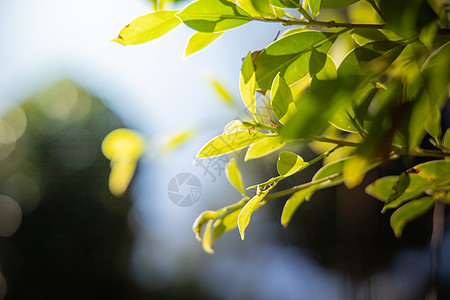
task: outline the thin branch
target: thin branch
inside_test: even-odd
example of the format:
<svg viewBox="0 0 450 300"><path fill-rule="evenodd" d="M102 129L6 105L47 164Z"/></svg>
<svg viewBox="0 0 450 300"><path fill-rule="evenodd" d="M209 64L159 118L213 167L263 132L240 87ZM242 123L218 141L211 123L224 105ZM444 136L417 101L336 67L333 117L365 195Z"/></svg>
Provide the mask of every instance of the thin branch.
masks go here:
<svg viewBox="0 0 450 300"><path fill-rule="evenodd" d="M382 24L370 24L350 23L346 23L331 21L323 21L307 20L309 21L301 20L295 20L275 18L257 17L253 17L254 21L255 20L266 22L273 22L280 23L284 25L302 25L312 27L316 27L339 28L351 28L349 29L358 28L384 29L386 25Z"/></svg>

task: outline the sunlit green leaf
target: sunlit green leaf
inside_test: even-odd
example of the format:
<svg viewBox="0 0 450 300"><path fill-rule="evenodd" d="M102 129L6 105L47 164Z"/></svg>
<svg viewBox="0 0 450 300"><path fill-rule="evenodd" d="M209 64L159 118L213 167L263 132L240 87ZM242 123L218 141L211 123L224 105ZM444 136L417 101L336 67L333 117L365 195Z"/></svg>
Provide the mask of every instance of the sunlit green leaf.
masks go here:
<svg viewBox="0 0 450 300"><path fill-rule="evenodd" d="M237 4L252 16L260 17L261 16L268 17L272 17L273 16L273 12L270 6L270 4L268 0L236 0Z"/></svg>
<svg viewBox="0 0 450 300"><path fill-rule="evenodd" d="M110 159L111 163L111 171L109 179L109 188L112 194L116 196L120 196L124 194L134 174L138 159L141 157L145 150L145 145L144 138L138 133L132 130L121 128L113 131L105 137L102 143L102 151L106 158Z"/></svg>
<svg viewBox="0 0 450 300"><path fill-rule="evenodd" d="M321 9L322 5L322 0L309 0L308 3L308 5L312 14L315 16L317 16L319 13Z"/></svg>
<svg viewBox="0 0 450 300"><path fill-rule="evenodd" d="M275 78L272 85L270 94L270 98L272 109L275 115L279 121L283 124L293 116L296 111L295 105L291 90L284 80L278 74Z"/></svg>
<svg viewBox="0 0 450 300"><path fill-rule="evenodd" d="M209 221L210 220L214 219L219 215L216 211L212 211L208 210L201 213L196 219L193 224L192 228L195 234L197 240L200 241L202 240L201 235L202 237L202 229L205 223Z"/></svg>
<svg viewBox="0 0 450 300"><path fill-rule="evenodd" d="M383 209L384 211L388 209L397 207L407 201L420 196L428 190L431 191L435 189L446 185L450 183L450 161L442 160L435 160L420 164L408 170L409 183L405 189L396 197L391 196L396 192L393 188L398 180L398 176L391 176L380 178L366 188L366 192L380 200L386 202L386 203Z"/></svg>
<svg viewBox="0 0 450 300"><path fill-rule="evenodd" d="M401 237L403 229L407 223L413 220L427 212L433 205L435 201L433 197L424 197L416 200L413 200L399 208L392 214L390 221L391 226L397 238Z"/></svg>
<svg viewBox="0 0 450 300"><path fill-rule="evenodd" d="M224 100L226 103L231 104L235 101L233 99L232 97L225 87L224 87L222 83L215 79L211 79L210 81L212 86L214 87L214 89L220 97L220 99Z"/></svg>
<svg viewBox="0 0 450 300"><path fill-rule="evenodd" d="M270 89L272 82L278 73L289 85L299 80L309 73L309 63L313 47L317 51L323 53L327 53L337 35L314 31L306 31L288 35L274 42L261 52L255 61L256 71L256 79L259 87L264 90Z"/></svg>
<svg viewBox="0 0 450 300"><path fill-rule="evenodd" d="M197 0L189 5L183 10L177 14L177 17L181 19L186 25L200 32L219 32L240 26L252 20L251 16L244 10L232 2L224 0Z"/></svg>
<svg viewBox="0 0 450 300"><path fill-rule="evenodd" d="M223 134L216 137L207 143L199 152L195 158L201 158L215 156L225 154L237 150L241 149L250 145L268 136L256 131L252 132L246 131L238 131L228 134Z"/></svg>
<svg viewBox="0 0 450 300"><path fill-rule="evenodd" d="M118 37L112 40L124 45L130 45L144 43L155 39L165 34L178 26L182 22L174 15L179 11L160 10L140 17L134 20L128 25L121 30Z"/></svg>
<svg viewBox="0 0 450 300"><path fill-rule="evenodd" d="M403 43L390 41L381 41L379 42L372 42L356 48L349 53L340 64L337 71L338 77L355 86L362 82L366 79L379 74L386 70L400 54L403 50L405 46Z"/></svg>
<svg viewBox="0 0 450 300"><path fill-rule="evenodd" d="M294 153L285 151L280 153L278 158L277 165L277 169L278 173L282 176L289 176L295 173L300 170L305 163L301 157Z"/></svg>
<svg viewBox="0 0 450 300"><path fill-rule="evenodd" d="M344 165L343 173L344 177L344 182L347 188L351 189L361 183L366 173L370 168L371 162L367 157L358 155L349 159Z"/></svg>
<svg viewBox="0 0 450 300"><path fill-rule="evenodd" d="M185 58L186 58L190 55L202 49L211 43L219 37L222 33L222 32L205 33L203 32L196 32L191 37L188 42L188 44L185 51Z"/></svg>
<svg viewBox="0 0 450 300"><path fill-rule="evenodd" d="M268 189L256 195L247 202L247 203L240 212L238 218L238 226L242 241L243 240L244 240L245 231L250 221L252 213L258 208L260 203L271 189L271 187L268 188Z"/></svg>
<svg viewBox="0 0 450 300"><path fill-rule="evenodd" d="M203 250L209 254L213 254L215 252L214 251L211 246L212 246L213 238L212 225L213 227L213 220L209 220L206 225L205 228L203 237L202 242L202 246Z"/></svg>
<svg viewBox="0 0 450 300"><path fill-rule="evenodd" d="M439 141L441 133L441 115L440 111L438 107L435 107L425 120L425 130L437 141Z"/></svg>
<svg viewBox="0 0 450 300"><path fill-rule="evenodd" d="M286 202L283 209L281 219L281 223L284 227L288 227L287 226L300 205L303 203L306 198L311 192L315 190L315 186L313 186L301 190L293 194Z"/></svg>
<svg viewBox="0 0 450 300"><path fill-rule="evenodd" d="M244 160L247 161L247 160L259 158L267 155L281 148L285 145L285 143L282 137L277 135L278 136L271 137L267 137L251 145L248 149L245 156Z"/></svg>
<svg viewBox="0 0 450 300"><path fill-rule="evenodd" d="M224 233L237 227L237 221L240 211L241 210L236 210L224 217L219 219L215 221L213 228L214 229L213 234L213 241L215 240Z"/></svg>
<svg viewBox="0 0 450 300"><path fill-rule="evenodd" d="M270 0L270 4L276 7L285 8L297 8L299 4L299 0Z"/></svg>
<svg viewBox="0 0 450 300"><path fill-rule="evenodd" d="M348 132L357 133L359 132L352 121L350 116L346 112L341 110L331 118L329 122L335 127L340 130Z"/></svg>
<svg viewBox="0 0 450 300"><path fill-rule="evenodd" d="M256 84L256 80L254 68L252 59L250 51L244 60L241 68L240 79L240 91L242 99L245 105L250 112L255 115L256 113L255 92Z"/></svg>
<svg viewBox="0 0 450 300"><path fill-rule="evenodd" d="M351 36L355 41L358 45L363 45L371 42L380 41L387 41L388 39L382 32L377 29L367 28L356 28L358 29L353 29L351 32Z"/></svg>
<svg viewBox="0 0 450 300"><path fill-rule="evenodd" d="M235 159L231 159L227 165L226 170L226 174L228 179L237 190L244 196L246 196L245 189L243 183L241 174L237 166L237 164Z"/></svg>

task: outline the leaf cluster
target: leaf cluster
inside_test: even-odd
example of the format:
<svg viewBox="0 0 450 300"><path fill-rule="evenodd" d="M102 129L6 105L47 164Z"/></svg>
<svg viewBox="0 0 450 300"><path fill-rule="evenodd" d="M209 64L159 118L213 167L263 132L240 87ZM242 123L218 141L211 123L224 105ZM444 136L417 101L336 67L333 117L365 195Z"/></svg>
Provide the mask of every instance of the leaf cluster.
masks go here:
<svg viewBox="0 0 450 300"><path fill-rule="evenodd" d="M211 245L217 237L238 226L242 240L253 213L272 199L289 195L281 215L281 223L286 227L300 205L318 190L343 183L349 188L359 185L367 172L378 165L403 155L424 156L437 159L415 166L399 175L381 178L367 187L367 192L385 203L383 210L397 208L390 219L395 236L400 236L405 224L428 210L437 200L450 204L449 180L450 132L441 130L441 110L448 100L450 81L450 48L448 16L444 5L437 1L413 0L341 0L337 1L317 0L196 0L180 11L159 10L138 18L125 27L114 41L126 45L144 43L159 37L183 23L195 31L188 44L185 55L190 55L211 43L226 31L251 22L274 22L292 27L279 38L261 50L249 52L242 63L239 83L242 101L249 114L248 120L235 120L226 125L222 134L214 138L199 151L196 159L228 154L248 147L245 160L256 159L280 150L287 143L302 141L322 144L319 148L325 149L313 160L306 162L298 154L284 151L279 153L277 165L278 175L262 183L245 189L236 163L233 159L226 168L230 181L243 196L240 201L216 211L206 211L195 220L194 229L206 252L213 253ZM310 181L279 192L270 192L278 182L301 171L322 159L326 162ZM378 23L339 22L321 19L321 11L361 10L370 12L365 17ZM350 41L348 49L339 63L335 53L343 41ZM427 134L435 149L422 149L418 147ZM258 109L262 98L268 103L270 113L265 115ZM340 159L330 160L332 154L339 153ZM255 193L249 197L247 189L256 189Z"/></svg>

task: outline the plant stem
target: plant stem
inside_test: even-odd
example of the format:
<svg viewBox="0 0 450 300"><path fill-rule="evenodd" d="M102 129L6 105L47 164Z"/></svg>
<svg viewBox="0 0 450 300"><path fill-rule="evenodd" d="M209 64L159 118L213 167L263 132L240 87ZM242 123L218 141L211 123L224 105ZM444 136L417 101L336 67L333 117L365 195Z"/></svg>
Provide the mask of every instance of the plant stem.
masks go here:
<svg viewBox="0 0 450 300"><path fill-rule="evenodd" d="M268 201L272 199L292 194L302 189L308 188L308 187L316 185L336 178L342 175L342 173L338 173L331 175L321 179L314 181L298 185L285 190L280 191L266 196L261 204L263 205Z"/></svg>
<svg viewBox="0 0 450 300"><path fill-rule="evenodd" d="M266 22L273 22L280 23L284 25L301 25L313 27L341 28L351 28L349 29L358 28L384 29L385 28L384 24L368 24L350 23L346 23L331 21L325 21L307 20L309 21L301 20L295 20L275 18L257 17L253 17L254 20ZM307 19L306 15L305 16Z"/></svg>

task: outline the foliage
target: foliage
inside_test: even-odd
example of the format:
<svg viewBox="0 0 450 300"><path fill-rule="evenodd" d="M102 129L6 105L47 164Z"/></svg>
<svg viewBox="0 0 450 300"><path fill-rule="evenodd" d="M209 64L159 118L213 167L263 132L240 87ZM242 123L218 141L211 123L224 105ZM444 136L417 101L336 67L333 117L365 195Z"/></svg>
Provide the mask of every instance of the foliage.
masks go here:
<svg viewBox="0 0 450 300"><path fill-rule="evenodd" d="M448 101L450 69L450 51L448 13L444 4L437 0L366 0L339 1L315 0L196 0L180 11L159 10L137 19L121 31L116 41L123 44L135 44L149 41L158 37L183 23L196 31L187 46L186 56L198 51L218 38L223 32L251 22L273 22L292 27L279 38L262 50L249 52L241 66L240 89L243 102L251 117L247 120L236 120L229 123L222 134L214 138L199 151L197 159L225 154L248 147L245 160L258 158L279 150L287 143L310 141L334 145L309 162L304 161L298 154L284 151L279 153L277 167L279 175L247 189L255 189L256 193L251 196L244 189L241 175L234 160L228 165L227 176L243 197L240 201L216 211L203 212L195 221L194 230L205 251L212 254L211 245L218 236L238 226L242 240L252 214L271 200L289 195L282 213L281 222L286 227L301 203L310 199L315 191L344 183L349 189L359 185L369 170L388 161L404 156L428 157L429 161L406 170L400 175L381 178L367 187L366 192L385 203L383 210L396 208L391 218L391 224L396 236L400 236L406 223L429 210L437 200L449 203L450 164L450 134L448 128L443 136L441 128L441 110ZM303 170L329 156L333 151L345 153L342 159L326 163L308 182L281 191L271 192L278 182ZM345 22L323 20L322 13L326 9L326 17L346 10L350 19ZM269 103L271 115L268 119L257 109L265 102ZM336 50L345 40L348 50L341 61ZM420 145L428 133L434 149L421 149ZM332 127L338 132L333 136L327 135Z"/></svg>

